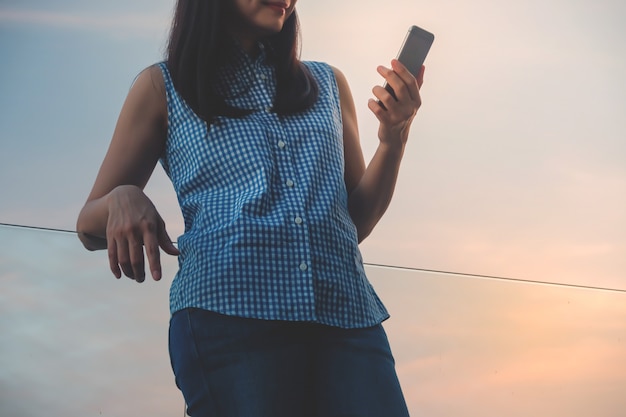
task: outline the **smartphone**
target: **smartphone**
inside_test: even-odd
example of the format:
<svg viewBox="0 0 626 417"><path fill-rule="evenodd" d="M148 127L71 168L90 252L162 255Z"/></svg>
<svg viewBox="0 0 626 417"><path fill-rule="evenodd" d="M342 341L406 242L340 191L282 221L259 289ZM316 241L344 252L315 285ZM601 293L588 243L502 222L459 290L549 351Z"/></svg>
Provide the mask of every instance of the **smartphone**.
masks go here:
<svg viewBox="0 0 626 417"><path fill-rule="evenodd" d="M415 25L410 27L404 40L400 50L397 56L398 61L405 65L410 72L416 77L418 76L424 62L434 40L434 35L431 33ZM395 99L395 94L390 86L386 82L384 86Z"/></svg>

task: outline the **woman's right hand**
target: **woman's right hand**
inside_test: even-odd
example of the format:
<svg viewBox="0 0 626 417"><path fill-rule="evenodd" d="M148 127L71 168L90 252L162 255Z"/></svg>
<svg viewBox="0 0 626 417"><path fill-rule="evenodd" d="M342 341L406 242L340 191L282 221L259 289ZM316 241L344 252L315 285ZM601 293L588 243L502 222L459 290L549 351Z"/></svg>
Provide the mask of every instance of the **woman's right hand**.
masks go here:
<svg viewBox="0 0 626 417"><path fill-rule="evenodd" d="M160 257L160 248L169 255L179 256L179 251L173 244L166 230L165 223L150 200L139 187L132 185L123 185L115 188L107 195L108 215L106 230L107 247L110 269L119 280L122 274L140 283L145 280L144 247L152 277L156 281L160 280L162 275Z"/></svg>

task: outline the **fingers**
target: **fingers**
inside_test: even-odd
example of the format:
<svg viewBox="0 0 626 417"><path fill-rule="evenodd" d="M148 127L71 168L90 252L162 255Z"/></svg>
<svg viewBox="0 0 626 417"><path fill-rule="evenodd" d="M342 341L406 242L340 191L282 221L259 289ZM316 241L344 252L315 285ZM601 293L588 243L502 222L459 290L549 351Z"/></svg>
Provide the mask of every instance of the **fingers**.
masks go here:
<svg viewBox="0 0 626 417"><path fill-rule="evenodd" d="M146 226L141 238L134 237L139 233L129 233L129 237L122 235L115 238L111 237L107 239L109 243L108 250L110 268L114 275L119 279L122 274L140 283L145 281L145 268L144 249L152 277L155 281L159 281L162 277L162 272L160 252L160 248L170 255L177 256L180 254L167 233L164 222L159 218L159 225L154 227Z"/></svg>
<svg viewBox="0 0 626 417"><path fill-rule="evenodd" d="M130 264L130 271L131 275L125 274L139 283L143 282L145 279L145 270L144 251L142 242L137 240L129 241L128 253L130 254L130 258L128 263ZM125 264L122 264L123 271ZM128 269L128 266L125 268Z"/></svg>
<svg viewBox="0 0 626 417"><path fill-rule="evenodd" d="M179 251L173 244L166 230L164 222L160 218L159 220L156 233L150 233L145 238L144 243L149 264L152 276L155 281L159 281L162 276L162 271L160 257L160 247L167 253L174 256L179 256Z"/></svg>
<svg viewBox="0 0 626 417"><path fill-rule="evenodd" d="M120 278L122 274L138 282L144 282L146 273L146 257L152 277L156 280L160 280L162 276L160 253L160 247L163 247L166 252L173 255L179 255L178 251L169 238L165 229L165 224L152 203L145 195L142 190L134 186L119 186L109 194L109 215L107 223L107 236L109 261L111 270L116 277Z"/></svg>
<svg viewBox="0 0 626 417"><path fill-rule="evenodd" d="M158 235L159 241L159 245L168 255L176 256L180 255L178 248L173 244L171 239L166 230L164 224L163 227L159 229L159 233Z"/></svg>
<svg viewBox="0 0 626 417"><path fill-rule="evenodd" d="M152 277L155 281L159 281L162 275L160 257L159 242L155 234L152 233L145 236L144 241L145 250L149 265Z"/></svg>
<svg viewBox="0 0 626 417"><path fill-rule="evenodd" d="M108 239L109 243L109 259L111 270L117 278L120 278L122 273L126 276L140 283L145 280L145 271L143 245L138 239L127 239L122 237L117 239Z"/></svg>
<svg viewBox="0 0 626 417"><path fill-rule="evenodd" d="M377 70L384 78L389 87L393 88L393 93L387 91L390 97L386 97L379 88L378 91L379 98L383 103L388 102L390 105L394 103L388 99L391 98L396 101L415 100L419 98L419 87L415 78L402 63L396 60L392 60L390 69L380 65Z"/></svg>
<svg viewBox="0 0 626 417"><path fill-rule="evenodd" d="M386 88L379 86L374 87L372 91L378 102L371 102L367 105L381 122L394 123L402 121L413 116L419 107L421 106L420 87L423 83L424 71L423 65L416 79L403 64L396 60L392 60L390 69L380 65L376 70L384 77L388 87ZM394 92L388 91L389 86Z"/></svg>
<svg viewBox="0 0 626 417"><path fill-rule="evenodd" d="M388 110L389 102L385 103L379 98L378 100L370 99L368 102L368 107L374 114L378 120L382 123ZM374 92L375 96L376 94L375 90Z"/></svg>
<svg viewBox="0 0 626 417"><path fill-rule="evenodd" d="M108 244L107 247L108 256L109 260L110 268L112 272L117 279L121 278L122 273L119 264L117 253L117 245L115 240L107 239Z"/></svg>
<svg viewBox="0 0 626 417"><path fill-rule="evenodd" d="M419 88L421 89L422 86L424 81L425 66L422 66L420 71L418 75L416 80Z"/></svg>
<svg viewBox="0 0 626 417"><path fill-rule="evenodd" d="M419 98L419 90L420 86L416 79L404 65L399 61L395 59L391 61L391 64L393 71L392 77L394 75L400 78L405 87L409 97L414 100ZM423 65L419 72L422 73L424 68Z"/></svg>

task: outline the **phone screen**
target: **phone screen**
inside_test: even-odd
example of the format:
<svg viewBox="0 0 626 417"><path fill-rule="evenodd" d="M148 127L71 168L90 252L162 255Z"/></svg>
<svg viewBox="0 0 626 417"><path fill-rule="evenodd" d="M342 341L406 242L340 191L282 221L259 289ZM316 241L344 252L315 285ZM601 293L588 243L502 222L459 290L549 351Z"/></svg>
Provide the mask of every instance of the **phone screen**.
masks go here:
<svg viewBox="0 0 626 417"><path fill-rule="evenodd" d="M434 40L434 35L431 33L417 26L411 26L405 38L397 58L415 77L417 77L425 60L427 55ZM384 88L391 93L394 98L396 98L394 91L386 82ZM378 103L383 107L382 103Z"/></svg>
<svg viewBox="0 0 626 417"><path fill-rule="evenodd" d="M417 76L424 62L434 40L434 35L416 26L412 26L408 32L402 47L397 57L398 60L403 63L414 76Z"/></svg>

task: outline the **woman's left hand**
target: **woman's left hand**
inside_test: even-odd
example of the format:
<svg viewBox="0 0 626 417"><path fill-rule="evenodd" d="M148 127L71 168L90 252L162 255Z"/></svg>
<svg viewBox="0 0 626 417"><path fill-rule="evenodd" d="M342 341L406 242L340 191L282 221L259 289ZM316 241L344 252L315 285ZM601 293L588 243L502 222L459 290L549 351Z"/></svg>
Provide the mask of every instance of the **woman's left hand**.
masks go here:
<svg viewBox="0 0 626 417"><path fill-rule="evenodd" d="M410 73L402 63L395 59L391 61L391 69L380 65L377 70L385 79L387 83L394 91L396 98L382 86L373 87L373 94L378 100L370 99L368 106L380 122L378 136L382 144L404 147L406 143L411 123L417 111L421 105L420 89L423 81L425 67L423 65L417 79Z"/></svg>

